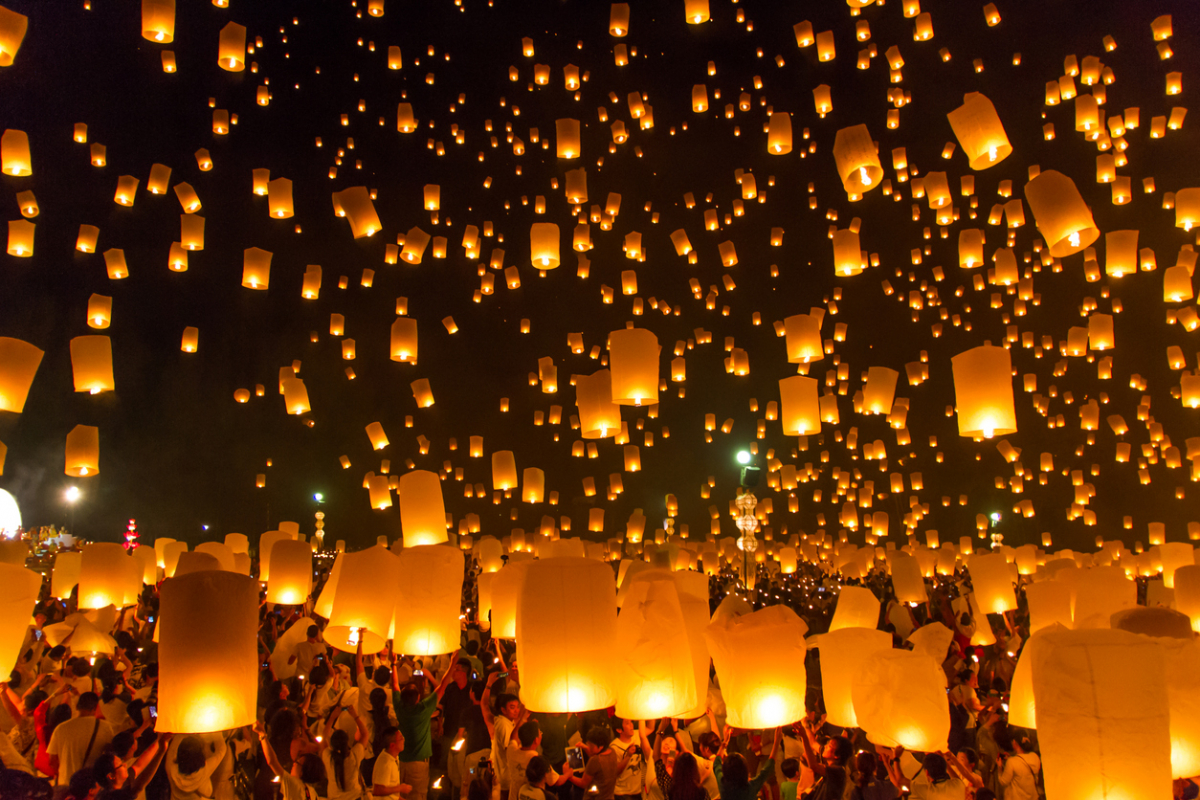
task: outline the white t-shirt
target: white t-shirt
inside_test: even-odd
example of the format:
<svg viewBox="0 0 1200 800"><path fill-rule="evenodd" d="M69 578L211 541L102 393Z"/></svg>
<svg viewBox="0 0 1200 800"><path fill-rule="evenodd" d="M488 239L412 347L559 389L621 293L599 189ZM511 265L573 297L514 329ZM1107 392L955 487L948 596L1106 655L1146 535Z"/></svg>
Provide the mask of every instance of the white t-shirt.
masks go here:
<svg viewBox="0 0 1200 800"><path fill-rule="evenodd" d="M1038 794L1036 776L1041 767L1040 757L1035 753L1013 754L1005 762L1004 767L999 777L999 781L1003 789L1003 800L1038 800Z"/></svg>
<svg viewBox="0 0 1200 800"><path fill-rule="evenodd" d="M394 786L400 784L400 772L398 759L385 750L379 754L374 765L372 776L372 794L374 785L385 786ZM401 794L397 792L389 795L372 795L373 797L392 798L400 798Z"/></svg>
<svg viewBox="0 0 1200 800"><path fill-rule="evenodd" d="M954 776L935 785L931 783L927 773L922 771L911 784L910 800L964 800L967 785L960 779Z"/></svg>
<svg viewBox="0 0 1200 800"><path fill-rule="evenodd" d="M74 718L60 724L54 731L48 744L47 753L59 757L59 768L56 785L66 786L75 772L81 768L92 764L104 748L112 741L114 734L110 725L105 721L93 716ZM87 750L91 741L90 754ZM95 730L95 739L91 737Z"/></svg>
<svg viewBox="0 0 1200 800"><path fill-rule="evenodd" d="M614 791L615 795L640 795L642 790L644 766L639 742L635 738L626 743L618 736L610 744L611 749L615 752L619 759L623 759L628 750L633 749L633 753L627 766L618 776Z"/></svg>
<svg viewBox="0 0 1200 800"><path fill-rule="evenodd" d="M709 800L717 800L719 797L719 786L717 782L713 768L713 760L704 757L696 753L694 756L700 773L702 777L702 786L708 794Z"/></svg>
<svg viewBox="0 0 1200 800"><path fill-rule="evenodd" d="M328 781L327 796L328 800L355 800L363 795L363 790L359 766L364 757L365 751L363 745L356 743L351 748L343 764L343 774L347 785L339 790L334 762L334 755L331 749L327 748L322 751L322 759L324 763Z"/></svg>
<svg viewBox="0 0 1200 800"><path fill-rule="evenodd" d="M310 672L318 656L327 654L327 645L322 642L310 643L306 640L295 646L296 667L297 673L306 677Z"/></svg>
<svg viewBox="0 0 1200 800"><path fill-rule="evenodd" d="M495 717L493 725L492 750L492 758L497 779L501 787L506 787L509 782L507 763L508 744L512 739L514 725L513 721L502 715Z"/></svg>
<svg viewBox="0 0 1200 800"><path fill-rule="evenodd" d="M538 788L530 784L526 783L520 787L518 794L518 800L547 800L546 794L548 790ZM544 784L548 787L557 783L562 777L551 768L547 773Z"/></svg>
<svg viewBox="0 0 1200 800"><path fill-rule="evenodd" d="M280 776L280 783L282 791L283 800L319 800L319 795L315 787L305 784L298 778L288 773L286 773Z"/></svg>

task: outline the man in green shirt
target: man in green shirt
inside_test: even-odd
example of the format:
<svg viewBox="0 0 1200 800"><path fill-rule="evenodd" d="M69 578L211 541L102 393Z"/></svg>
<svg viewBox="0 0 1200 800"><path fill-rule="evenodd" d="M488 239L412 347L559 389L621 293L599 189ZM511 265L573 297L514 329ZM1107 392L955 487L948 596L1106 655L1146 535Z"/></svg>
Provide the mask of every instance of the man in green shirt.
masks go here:
<svg viewBox="0 0 1200 800"><path fill-rule="evenodd" d="M416 676L399 691L398 695L393 695L398 727L404 738L404 748L399 755L398 759L402 782L413 786L406 800L426 800L429 787L429 763L432 752L431 722L433 714L455 670L446 670L439 684L425 696L420 695L425 678ZM457 660L459 654L456 653L451 663Z"/></svg>

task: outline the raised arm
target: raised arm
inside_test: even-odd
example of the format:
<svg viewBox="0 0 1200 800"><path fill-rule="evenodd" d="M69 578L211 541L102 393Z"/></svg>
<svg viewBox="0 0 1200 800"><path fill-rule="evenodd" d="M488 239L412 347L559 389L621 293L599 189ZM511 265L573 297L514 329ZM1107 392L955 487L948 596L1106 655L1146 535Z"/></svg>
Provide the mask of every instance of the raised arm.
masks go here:
<svg viewBox="0 0 1200 800"><path fill-rule="evenodd" d="M142 792L154 777L166 755L172 735L168 733L160 733L155 742L142 753L132 765L136 773L136 777L130 786L135 795Z"/></svg>
<svg viewBox="0 0 1200 800"><path fill-rule="evenodd" d="M284 769L268 739L267 732L261 721L254 724L254 730L258 737L266 760L269 767L276 776L281 776L289 771Z"/></svg>
<svg viewBox="0 0 1200 800"><path fill-rule="evenodd" d="M813 743L810 738L811 735L806 726L801 725L801 741L805 752L806 762L816 778L823 778L826 773L826 766L823 760L815 750Z"/></svg>

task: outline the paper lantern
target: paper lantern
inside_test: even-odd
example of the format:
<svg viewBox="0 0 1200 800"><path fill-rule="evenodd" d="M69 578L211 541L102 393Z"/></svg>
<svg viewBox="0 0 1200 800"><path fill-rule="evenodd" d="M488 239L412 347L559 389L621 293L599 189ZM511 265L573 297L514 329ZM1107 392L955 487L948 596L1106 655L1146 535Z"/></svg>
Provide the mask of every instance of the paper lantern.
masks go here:
<svg viewBox="0 0 1200 800"><path fill-rule="evenodd" d="M215 732L254 724L256 718L258 691L258 596L256 583L249 577L225 571L204 571L169 579L160 587L158 714L155 726L158 731L180 734Z"/></svg>
<svg viewBox="0 0 1200 800"><path fill-rule="evenodd" d="M71 338L70 347L75 391L94 394L115 389L113 374L111 341L108 336L98 335L90 335Z"/></svg>
<svg viewBox="0 0 1200 800"><path fill-rule="evenodd" d="M591 375L573 375L576 393L576 402L579 414L582 439L602 439L619 432L621 428L620 406L613 402L611 374L610 370L601 370Z"/></svg>
<svg viewBox="0 0 1200 800"><path fill-rule="evenodd" d="M1189 616L1193 631L1200 632L1200 565L1194 564L1176 567L1174 574L1175 609Z"/></svg>
<svg viewBox="0 0 1200 800"><path fill-rule="evenodd" d="M459 616L461 607L464 560L462 551L449 545L431 545L408 547L408 543L399 554L399 589L394 621L394 646L397 652L409 655L430 656L456 652L460 643L461 626Z"/></svg>
<svg viewBox="0 0 1200 800"><path fill-rule="evenodd" d="M358 239L372 236L383 228L372 201L371 196L367 188L362 186L354 186L334 194L335 202L341 206L345 216L351 227L353 238Z"/></svg>
<svg viewBox="0 0 1200 800"><path fill-rule="evenodd" d="M1039 232L1045 237L1051 256L1061 258L1080 252L1093 243L1099 236L1090 211L1072 180L1058 171L1045 169L1025 185L1025 197L1034 215Z"/></svg>
<svg viewBox="0 0 1200 800"><path fill-rule="evenodd" d="M1176 226L1188 231L1200 223L1200 187L1191 187L1178 190L1175 195Z"/></svg>
<svg viewBox="0 0 1200 800"><path fill-rule="evenodd" d="M580 121L575 119L559 119L555 121L556 131L556 153L558 158L569 159L577 158L581 155L580 132Z"/></svg>
<svg viewBox="0 0 1200 800"><path fill-rule="evenodd" d="M67 599L71 594L73 589L78 583L80 578L82 553L78 551L66 551L58 553L55 557L51 583L51 595L59 599Z"/></svg>
<svg viewBox="0 0 1200 800"><path fill-rule="evenodd" d="M848 229L835 231L832 238L833 252L835 271L838 276L851 276L859 274L864 270L865 266L857 232Z"/></svg>
<svg viewBox="0 0 1200 800"><path fill-rule="evenodd" d="M910 651L889 649L875 652L862 662L852 678L852 697L857 721L871 742L888 747L902 745L907 749L928 752L946 751L950 719L944 675L938 662L930 656Z"/></svg>
<svg viewBox="0 0 1200 800"><path fill-rule="evenodd" d="M785 436L805 436L820 430L821 423L818 393L818 382L812 378L797 375L779 380L781 402L779 414Z"/></svg>
<svg viewBox="0 0 1200 800"><path fill-rule="evenodd" d="M755 612L721 618L715 617L706 630L706 639L720 682L730 725L748 728L770 728L795 722L805 715L806 672L804 666L806 647L804 640L808 625L787 606L773 605Z"/></svg>
<svg viewBox="0 0 1200 800"><path fill-rule="evenodd" d="M0 6L0 66L11 66L21 45L27 29L28 17Z"/></svg>
<svg viewBox="0 0 1200 800"><path fill-rule="evenodd" d="M9 220L8 227L7 254L17 257L32 257L34 250L34 236L36 225L26 220Z"/></svg>
<svg viewBox="0 0 1200 800"><path fill-rule="evenodd" d="M863 412L869 414L890 414L894 400L895 388L899 373L895 370L883 367L869 367L866 382L863 387Z"/></svg>
<svg viewBox="0 0 1200 800"><path fill-rule="evenodd" d="M418 354L417 337L417 323L414 318L406 317L398 317L391 326L390 341L391 360L395 361L416 363Z"/></svg>
<svg viewBox="0 0 1200 800"><path fill-rule="evenodd" d="M1011 355L1007 349L984 344L952 357L959 436L990 439L997 435L1009 435L1017 431L1012 383Z"/></svg>
<svg viewBox="0 0 1200 800"><path fill-rule="evenodd" d="M770 115L768 130L768 153L774 155L784 155L792 152L793 142L791 120L791 115L785 112L775 112Z"/></svg>
<svg viewBox="0 0 1200 800"><path fill-rule="evenodd" d="M306 602L312 587L312 549L307 542L287 538L275 542L270 551L270 571L267 583L267 602L289 605L299 605Z"/></svg>
<svg viewBox="0 0 1200 800"><path fill-rule="evenodd" d="M175 0L142 0L141 12L142 18L142 38L158 43L166 44L172 42L174 37L175 13Z"/></svg>
<svg viewBox="0 0 1200 800"><path fill-rule="evenodd" d="M516 636L522 654L521 667L522 677L521 700L531 711L549 713L575 713L606 708L614 704L617 697L615 674L617 647L616 587L613 572L607 564L590 559L564 557L543 559L530 563L518 597L517 607ZM587 619L587 626L577 624L580 619Z"/></svg>
<svg viewBox="0 0 1200 800"><path fill-rule="evenodd" d="M493 491L507 491L518 486L517 468L513 451L509 450L492 452L492 471Z"/></svg>
<svg viewBox="0 0 1200 800"><path fill-rule="evenodd" d="M292 181L284 178L279 178L268 181L268 197L269 213L272 218L278 219L291 218L294 214L293 191Z"/></svg>
<svg viewBox="0 0 1200 800"><path fill-rule="evenodd" d="M675 580L668 570L650 570L640 574L625 595L617 621L617 689L616 712L621 718L642 719L680 716L698 705L698 692L686 624Z"/></svg>
<svg viewBox="0 0 1200 800"><path fill-rule="evenodd" d="M244 249L244 256L242 286L249 289L262 290L269 289L270 267L273 253L255 247Z"/></svg>
<svg viewBox="0 0 1200 800"><path fill-rule="evenodd" d="M516 638L517 606L530 562L514 561L510 558L507 565L495 572L492 591L491 627L493 637L512 640Z"/></svg>
<svg viewBox="0 0 1200 800"><path fill-rule="evenodd" d="M1164 797L1171 789L1170 705L1163 652L1154 639L1119 630L1100 629L1096 630L1049 630L1041 634L1044 643L1034 651L1031 667L1040 748L1047 796L1063 800L1074 798L1135 798Z"/></svg>
<svg viewBox="0 0 1200 800"><path fill-rule="evenodd" d="M685 0L685 20L690 24L699 24L709 21L710 17L709 0Z"/></svg>
<svg viewBox="0 0 1200 800"><path fill-rule="evenodd" d="M553 223L533 223L530 230L531 250L531 264L537 268L547 270L557 268L560 263L559 249L560 241L559 227Z"/></svg>
<svg viewBox="0 0 1200 800"><path fill-rule="evenodd" d="M394 612L399 589L399 560L386 546L376 545L363 551L345 553L341 556L342 566L327 628L324 633L325 642L340 650L354 653L361 639L363 653L377 653L385 645Z"/></svg>
<svg viewBox="0 0 1200 800"><path fill-rule="evenodd" d="M163 573L165 577L172 577L175 573L177 569L178 563L183 554L188 551L188 545L186 542L172 541L164 546L162 555L163 559Z"/></svg>
<svg viewBox="0 0 1200 800"><path fill-rule="evenodd" d="M1073 619L1075 629L1109 627L1112 614L1137 605L1137 586L1135 581L1126 577L1125 570L1119 567L1095 567L1085 570L1061 570L1058 578L1070 580L1073 597Z"/></svg>
<svg viewBox="0 0 1200 800"><path fill-rule="evenodd" d="M181 350L184 352L193 353L198 350L198 329L192 325L184 329L181 340Z"/></svg>
<svg viewBox="0 0 1200 800"><path fill-rule="evenodd" d="M1012 586L1013 578L1006 559L1002 553L978 554L972 556L967 566L971 578L975 596L984 613L1003 613L1017 608Z"/></svg>
<svg viewBox="0 0 1200 800"><path fill-rule="evenodd" d="M414 470L400 476L398 492L404 547L408 548L423 545L437 545L448 541L446 529L446 513L443 499L441 481L436 473L425 470Z"/></svg>
<svg viewBox="0 0 1200 800"><path fill-rule="evenodd" d="M430 385L429 380L425 378L421 378L411 382L410 387L413 393L418 408L427 408L435 404L435 400Z"/></svg>
<svg viewBox="0 0 1200 800"><path fill-rule="evenodd" d="M1158 545L1159 554L1161 558L1163 583L1166 588L1175 589L1175 573L1181 567L1195 565L1194 549L1190 544L1182 542L1171 542Z"/></svg>
<svg viewBox="0 0 1200 800"><path fill-rule="evenodd" d="M113 605L121 607L124 601L123 568L125 559L130 558L120 544L112 543L93 543L84 546L81 551L78 585L78 609L98 609Z"/></svg>
<svg viewBox="0 0 1200 800"><path fill-rule="evenodd" d="M878 186L883 176L883 171L877 152L866 125L860 125L839 129L836 134L833 151L838 172L850 200L860 200L862 195Z"/></svg>
<svg viewBox="0 0 1200 800"><path fill-rule="evenodd" d="M565 197L570 204L580 204L588 202L587 180L586 171L583 167L575 170L568 170L565 175ZM574 249L581 251L591 249L590 240L590 229L585 223L575 228L576 243ZM582 227L585 235L584 241L589 245L583 248L579 247L578 239L580 227Z"/></svg>
<svg viewBox="0 0 1200 800"><path fill-rule="evenodd" d="M626 36L629 30L630 7L628 3L613 3L610 12L609 31L611 35L618 38Z"/></svg>
<svg viewBox="0 0 1200 800"><path fill-rule="evenodd" d="M820 652L824 703L830 724L849 727L859 727L852 696L852 688L855 675L876 653L889 651L893 642L889 633L875 629L873 620L870 626L846 627L819 636L817 641ZM876 619L878 615L878 604L876 600Z"/></svg>
<svg viewBox="0 0 1200 800"><path fill-rule="evenodd" d="M158 571L157 556L154 547L139 546L135 546L130 553L142 564L142 576L141 580L144 585L155 585L158 581Z"/></svg>
<svg viewBox="0 0 1200 800"><path fill-rule="evenodd" d="M913 604L919 604L928 601L928 596L920 566L916 558L908 553L896 552L891 561L891 574L894 592L898 601Z"/></svg>
<svg viewBox="0 0 1200 800"><path fill-rule="evenodd" d="M522 480L522 501L529 503L541 503L544 497L545 473L540 469L531 467L523 469Z"/></svg>
<svg viewBox="0 0 1200 800"><path fill-rule="evenodd" d="M397 110L397 129L402 132L408 133L416 129L417 123L410 103L399 103Z"/></svg>
<svg viewBox="0 0 1200 800"><path fill-rule="evenodd" d="M32 164L28 137L25 131L6 129L0 137L0 171L4 174L19 177L32 176ZM0 60L3 60L3 24L6 20L4 16L0 16Z"/></svg>
<svg viewBox="0 0 1200 800"><path fill-rule="evenodd" d="M301 415L309 412L311 408L306 387L302 379L293 377L283 379L282 384L285 405L288 415Z"/></svg>
<svg viewBox="0 0 1200 800"><path fill-rule="evenodd" d="M1060 581L1047 580L1028 584L1025 589L1030 620L1029 627L1031 634L1056 624L1068 628L1072 627L1072 602L1070 586Z"/></svg>
<svg viewBox="0 0 1200 800"><path fill-rule="evenodd" d="M783 320L785 329L788 363L806 363L822 360L824 355L821 333L822 316L815 314L800 314L787 317Z"/></svg>
<svg viewBox="0 0 1200 800"><path fill-rule="evenodd" d="M422 261L424 252L431 240L431 236L415 226L405 234L403 248L399 257L410 264L418 264Z"/></svg>
<svg viewBox="0 0 1200 800"><path fill-rule="evenodd" d="M218 59L219 66L226 71L235 72L242 72L245 67L246 43L246 27L230 21L220 31Z"/></svg>
<svg viewBox="0 0 1200 800"><path fill-rule="evenodd" d="M216 557L208 553L191 551L180 553L174 569L169 577L180 576L196 572L215 570L220 570L220 564Z"/></svg>
<svg viewBox="0 0 1200 800"><path fill-rule="evenodd" d="M967 156L971 170L979 170L991 167L1008 157L1012 152L1012 148L1002 124L990 99L978 92L971 92L963 96L963 105L947 114L950 124L960 145Z"/></svg>
<svg viewBox="0 0 1200 800"><path fill-rule="evenodd" d="M873 629L878 625L880 602L870 590L864 587L844 586L840 591L832 620L829 627L830 632L848 628L864 628Z"/></svg>
<svg viewBox="0 0 1200 800"><path fill-rule="evenodd" d="M617 405L627 405L638 406L658 403L658 375L659 347L657 338L653 332L645 329L628 328L611 332L609 337L610 367L612 386L612 402Z"/></svg>
<svg viewBox="0 0 1200 800"><path fill-rule="evenodd" d="M98 464L99 456L99 435L97 426L76 425L68 434L66 438L65 455L65 474L74 477L92 477L99 474Z"/></svg>
<svg viewBox="0 0 1200 800"><path fill-rule="evenodd" d="M9 674L16 668L37 601L42 582L41 574L17 565L0 563L0 670L6 670L5 674Z"/></svg>
<svg viewBox="0 0 1200 800"><path fill-rule="evenodd" d="M88 253L95 252L99 233L99 228L91 225L81 225L79 231L76 244L76 249L81 252Z"/></svg>
<svg viewBox="0 0 1200 800"><path fill-rule="evenodd" d="M391 494L391 483L386 475L377 475L369 474L366 480L366 487L369 492L369 501L373 510L385 510L393 505Z"/></svg>

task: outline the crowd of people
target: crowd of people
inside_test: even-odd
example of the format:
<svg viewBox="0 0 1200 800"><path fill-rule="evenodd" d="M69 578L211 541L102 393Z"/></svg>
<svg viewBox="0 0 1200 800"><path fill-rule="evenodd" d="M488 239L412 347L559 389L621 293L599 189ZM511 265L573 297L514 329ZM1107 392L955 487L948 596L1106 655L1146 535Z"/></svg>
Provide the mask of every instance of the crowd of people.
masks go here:
<svg viewBox="0 0 1200 800"><path fill-rule="evenodd" d="M965 603L965 575L933 580L928 604L897 604L883 573L852 582L870 588L881 600L879 626L902 648L913 629L941 624L954 633L944 659L950 710L950 735L946 751L921 753L874 745L860 730L834 727L824 715L819 648L808 650L806 716L775 730L741 731L727 725L717 675L708 686L707 713L695 719L629 720L615 717L611 708L576 714L543 713L521 703L519 653L513 642L489 637L487 623L477 620L475 569L469 564L464 582L462 645L457 652L423 659L393 652L345 652L326 646L313 606L260 606L261 685L258 721L251 727L208 734L178 735L155 732L158 668L153 632L157 611L156 587L147 587L138 605L117 614L112 624L113 652L80 655L65 641L49 647L42 629L75 613L72 602L42 596L15 669L0 690L0 722L9 735L0 737L0 797L87 800L360 800L632 800L895 800L903 794L921 800L1040 800L1041 765L1033 732L1007 723L1008 687L1028 629L1024 601L1016 612L975 621ZM803 616L814 634L827 630L843 581L809 564L793 575L761 575L748 592L730 571L710 577L712 610L733 591L754 606L785 603ZM970 642L976 625L991 625L996 645L975 648ZM1180 780L1176 797L1196 797L1195 784ZM328 574L314 579L314 599Z"/></svg>

